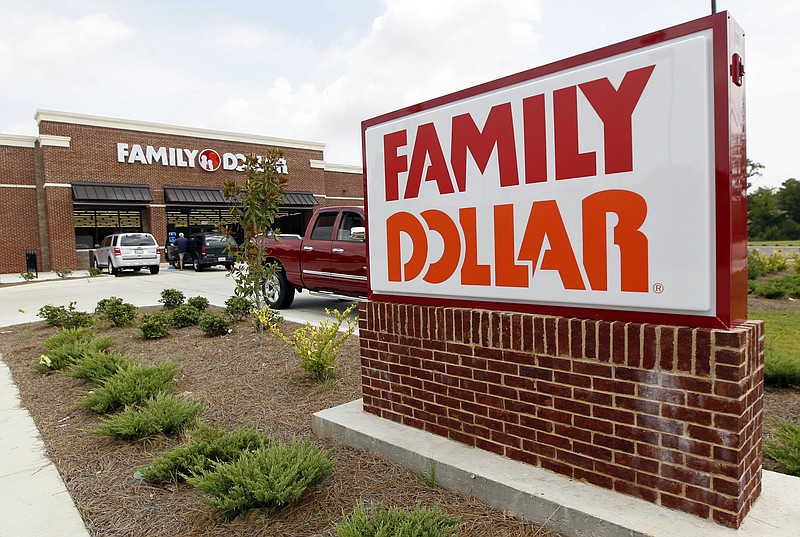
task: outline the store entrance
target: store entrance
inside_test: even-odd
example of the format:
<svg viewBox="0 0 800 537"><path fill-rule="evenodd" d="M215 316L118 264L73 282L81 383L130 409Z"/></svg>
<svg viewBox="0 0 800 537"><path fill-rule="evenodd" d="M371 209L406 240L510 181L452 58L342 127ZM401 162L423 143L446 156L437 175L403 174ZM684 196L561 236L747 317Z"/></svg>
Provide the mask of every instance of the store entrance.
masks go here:
<svg viewBox="0 0 800 537"><path fill-rule="evenodd" d="M240 244L243 240L243 232L233 219L227 207L182 207L178 208L168 206L166 211L167 221L167 232L169 242L173 242L179 232L188 236L194 233L217 231L224 232L230 235Z"/></svg>

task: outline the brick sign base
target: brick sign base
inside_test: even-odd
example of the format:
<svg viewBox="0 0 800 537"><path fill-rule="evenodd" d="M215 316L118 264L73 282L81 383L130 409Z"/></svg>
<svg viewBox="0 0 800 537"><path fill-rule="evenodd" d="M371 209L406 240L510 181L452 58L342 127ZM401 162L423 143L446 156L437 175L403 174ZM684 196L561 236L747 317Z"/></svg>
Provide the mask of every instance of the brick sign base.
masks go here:
<svg viewBox="0 0 800 537"><path fill-rule="evenodd" d="M761 491L763 396L763 322L749 322L733 330L721 330L592 320L473 309L434 307L367 301L361 303L360 330L364 410L376 415L625 494L737 528Z"/></svg>

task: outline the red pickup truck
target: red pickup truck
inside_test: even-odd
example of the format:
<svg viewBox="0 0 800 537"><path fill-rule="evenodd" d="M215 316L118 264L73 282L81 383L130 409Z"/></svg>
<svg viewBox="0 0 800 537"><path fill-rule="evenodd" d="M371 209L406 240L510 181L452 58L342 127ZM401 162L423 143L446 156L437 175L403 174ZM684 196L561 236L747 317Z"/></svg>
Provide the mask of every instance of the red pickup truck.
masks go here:
<svg viewBox="0 0 800 537"><path fill-rule="evenodd" d="M274 309L286 309L292 304L296 291L306 290L349 296L367 296L367 270L365 240L365 218L363 209L356 207L327 207L317 211L309 223L304 237L297 235L281 234L277 240L273 237L264 238L264 243L268 253L268 261L276 263L279 269L273 278L265 283L264 292L267 303Z"/></svg>

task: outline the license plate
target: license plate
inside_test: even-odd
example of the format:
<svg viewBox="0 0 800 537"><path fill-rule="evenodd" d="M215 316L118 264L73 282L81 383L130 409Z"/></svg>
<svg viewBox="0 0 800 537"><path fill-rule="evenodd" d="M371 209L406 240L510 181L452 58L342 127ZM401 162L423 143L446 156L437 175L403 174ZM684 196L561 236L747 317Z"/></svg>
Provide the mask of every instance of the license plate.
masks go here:
<svg viewBox="0 0 800 537"><path fill-rule="evenodd" d="M224 256L218 258L218 261L222 262L226 261L227 258Z"/></svg>
<svg viewBox="0 0 800 537"><path fill-rule="evenodd" d="M141 255L143 252L144 251L140 248L136 248L135 250L134 248L134 253L138 255Z"/></svg>

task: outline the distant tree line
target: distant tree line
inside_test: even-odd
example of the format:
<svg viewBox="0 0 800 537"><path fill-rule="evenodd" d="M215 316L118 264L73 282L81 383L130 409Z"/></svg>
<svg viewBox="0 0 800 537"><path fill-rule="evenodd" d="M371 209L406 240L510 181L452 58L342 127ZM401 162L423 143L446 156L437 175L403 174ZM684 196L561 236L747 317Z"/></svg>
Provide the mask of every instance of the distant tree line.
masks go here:
<svg viewBox="0 0 800 537"><path fill-rule="evenodd" d="M749 240L789 240L800 239L800 181L791 177L783 182L780 188L768 187L760 187L747 195L748 202ZM762 176L763 165L748 159L747 175L749 188L751 178Z"/></svg>

